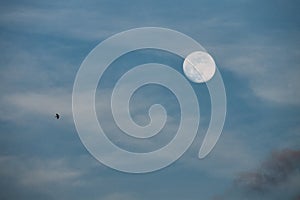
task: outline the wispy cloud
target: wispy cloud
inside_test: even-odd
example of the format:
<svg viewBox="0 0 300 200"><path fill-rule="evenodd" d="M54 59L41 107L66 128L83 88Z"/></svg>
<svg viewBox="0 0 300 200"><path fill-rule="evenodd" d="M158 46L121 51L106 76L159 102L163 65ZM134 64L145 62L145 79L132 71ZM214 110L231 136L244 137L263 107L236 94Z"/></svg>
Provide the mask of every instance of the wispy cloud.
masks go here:
<svg viewBox="0 0 300 200"><path fill-rule="evenodd" d="M68 2L56 1L2 1L0 7L1 45L0 66L1 92L0 102L1 140L0 173L0 199L105 199L109 200L128 199L196 199L203 194L203 199L218 191L236 175L236 180L231 189L221 195L219 199L246 199L248 194L250 199L277 199L296 198L299 181L299 167L291 168L289 163L297 165L294 149L275 153L260 166L254 168L264 154L275 146L288 148L293 144L298 145L299 127L297 110L300 104L299 85L299 26L298 3L294 1L263 1L237 0L220 2L208 1L137 1L130 3L123 1L89 1L89 3L77 1ZM224 74L225 85L228 93L228 115L224 132L215 148L205 160L198 160L197 155L202 139L201 135L187 153L171 167L156 173L138 176L133 176L116 172L97 162L84 148L75 132L72 118L71 95L74 79L81 62L89 51L102 40L118 32L142 26L162 26L180 31L196 39L209 51ZM113 142L133 149L157 146L165 144L172 139L171 133L176 132L178 122L174 119L178 112L171 112L169 128L165 133L169 136L159 138L146 144L135 140L125 139L119 135L110 135ZM149 122L148 111L144 106L158 101L148 102L149 98L142 95L140 99L134 103L132 113L134 120L141 124ZM109 116L111 104L104 104L96 99L99 118L109 133L121 132ZM62 120L49 123L49 117L54 120L55 111L62 114ZM201 107L201 122L203 122L203 113L209 113L209 107ZM107 79L110 83L114 74L120 72L112 70ZM206 126L202 126L200 132L204 134ZM85 155L85 159L78 158L78 154ZM137 56L131 60L144 58ZM238 94L246 98L237 98ZM242 174L236 174L241 171L247 172ZM265 107L270 110L260 109Z"/></svg>
<svg viewBox="0 0 300 200"><path fill-rule="evenodd" d="M300 71L298 65L300 52L293 45L289 45L289 40L279 46L265 37L261 38L252 37L253 43L241 42L237 44L229 45L219 45L212 48L213 52L216 54L216 58L220 60L220 66L233 72L247 82L248 82L254 94L264 100L285 105L300 105L300 95L299 84L296 84L299 76L300 76Z"/></svg>
<svg viewBox="0 0 300 200"><path fill-rule="evenodd" d="M205 172L207 174L212 177L221 177L225 180L229 180L238 172L244 170L248 170L254 167L257 163L256 150L249 148L243 138L240 134L233 131L230 132L228 131L223 132L221 138L218 142L216 146L213 150L208 156L203 159L198 159L196 154L199 150L200 146L202 142L202 138L201 134L205 131L203 129L196 139L190 150L186 153L184 157L179 160L179 161L185 169L191 169L197 171Z"/></svg>
<svg viewBox="0 0 300 200"><path fill-rule="evenodd" d="M17 193L27 193L26 191L32 192L36 194L40 193L49 197L53 197L53 189L57 189L62 185L70 187L77 187L76 184L82 176L83 174L80 170L76 169L69 165L67 161L63 159L37 158L32 158L17 156L0 156L0 174L2 178L1 185L4 184L3 179L7 180L7 186L4 186L9 189L7 191L1 190L0 196L7 198L11 198L15 195L9 190L13 189L8 187L14 187L18 188Z"/></svg>
<svg viewBox="0 0 300 200"><path fill-rule="evenodd" d="M110 194L106 196L103 198L101 199L106 200L133 200L138 199L135 196L127 193L112 193L114 194Z"/></svg>
<svg viewBox="0 0 300 200"><path fill-rule="evenodd" d="M28 5L15 5L2 10L0 23L5 26L25 33L29 33L49 35L56 35L60 37L65 37L86 40L98 40L113 33L114 29L110 26L108 26L108 21L115 26L117 22L120 26L121 24L125 25L127 22L120 19L115 19L110 16L103 15L99 18L99 13L104 11L101 7L100 10L90 9L80 9L84 7L71 7L65 4L61 4L59 5L53 5L45 8L41 5L40 7ZM79 19L78 16L82 16Z"/></svg>
<svg viewBox="0 0 300 200"><path fill-rule="evenodd" d="M59 90L50 90L38 93L39 92L33 92L17 93L4 96L1 101L2 105L7 105L0 110L1 114L1 120L8 120L18 122L16 121L28 118L30 116L34 116L38 115L47 116L53 116L57 112L71 121L72 120L71 101L71 95L66 92L67 91L57 89Z"/></svg>

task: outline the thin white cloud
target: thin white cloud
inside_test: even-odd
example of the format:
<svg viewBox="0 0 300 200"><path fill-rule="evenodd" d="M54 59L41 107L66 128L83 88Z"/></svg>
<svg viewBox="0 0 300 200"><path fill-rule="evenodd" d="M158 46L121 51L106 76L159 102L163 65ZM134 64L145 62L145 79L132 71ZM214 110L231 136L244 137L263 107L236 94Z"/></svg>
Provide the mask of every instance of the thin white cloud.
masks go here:
<svg viewBox="0 0 300 200"><path fill-rule="evenodd" d="M263 99L268 101L285 105L300 105L300 88L298 82L298 77L300 76L299 61L300 52L294 49L293 46L287 46L290 44L282 44L281 48L274 44L260 44L261 39L252 43L248 43L242 42L238 44L218 46L212 48L215 53L216 60L220 60L219 67L228 69L249 83L252 90L255 95ZM287 50L291 48L291 52Z"/></svg>
<svg viewBox="0 0 300 200"><path fill-rule="evenodd" d="M41 188L46 187L50 185L57 185L69 183L71 186L74 181L82 176L82 172L71 167L68 164L64 159L52 159L48 158L43 159L37 158L25 158L14 156L0 156L0 171L1 177L7 177L15 181L15 184L21 185L23 187L30 187L28 188L36 187Z"/></svg>
<svg viewBox="0 0 300 200"><path fill-rule="evenodd" d="M23 32L27 32L41 34L48 34L85 40L98 40L108 36L115 32L117 28L129 26L129 21L124 18L114 17L113 13L106 13L105 6L95 9L84 9L84 7L70 7L69 5L51 6L46 9L42 7L20 6L16 5L16 6L1 10L0 19L0 23L7 26L14 25L14 29L22 29Z"/></svg>
<svg viewBox="0 0 300 200"><path fill-rule="evenodd" d="M138 198L134 197L136 196L131 194L125 193L114 193L110 194L100 199L105 200L135 200Z"/></svg>
<svg viewBox="0 0 300 200"><path fill-rule="evenodd" d="M242 170L250 169L256 165L258 158L256 150L251 149L246 144L244 140L238 132L227 131L222 134L221 138L213 150L208 156L203 159L199 159L197 156L202 141L198 141L202 137L198 137L195 144L193 144L191 150L180 160L180 164L182 162L183 166L190 168L194 170L201 171L206 173L213 177L219 178L221 177L225 179L231 179L234 174Z"/></svg>
<svg viewBox="0 0 300 200"><path fill-rule="evenodd" d="M27 116L37 115L36 114L45 116L54 117L55 113L60 113L64 117L70 120L72 115L71 106L71 95L64 91L65 90L50 90L43 93L31 92L11 94L2 97L1 105L7 105L0 110L2 119L10 120L14 120L16 122Z"/></svg>

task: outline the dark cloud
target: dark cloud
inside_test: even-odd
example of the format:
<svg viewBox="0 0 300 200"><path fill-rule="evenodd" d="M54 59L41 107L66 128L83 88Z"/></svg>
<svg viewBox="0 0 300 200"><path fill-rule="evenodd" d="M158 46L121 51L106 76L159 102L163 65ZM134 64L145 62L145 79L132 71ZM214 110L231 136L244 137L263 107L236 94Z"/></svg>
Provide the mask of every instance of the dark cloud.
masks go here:
<svg viewBox="0 0 300 200"><path fill-rule="evenodd" d="M300 197L300 193L299 189L300 183L300 150L285 149L280 151L274 151L259 167L252 171L244 172L238 174L232 186L225 194L218 196L214 198L215 200L228 199L291 199L298 200Z"/></svg>
<svg viewBox="0 0 300 200"><path fill-rule="evenodd" d="M262 163L261 167L254 171L250 172L241 173L234 184L248 188L254 191L265 191L274 186L286 181L294 172L299 172L300 164L300 150L290 150L286 149L286 150L274 152L272 154L267 160Z"/></svg>

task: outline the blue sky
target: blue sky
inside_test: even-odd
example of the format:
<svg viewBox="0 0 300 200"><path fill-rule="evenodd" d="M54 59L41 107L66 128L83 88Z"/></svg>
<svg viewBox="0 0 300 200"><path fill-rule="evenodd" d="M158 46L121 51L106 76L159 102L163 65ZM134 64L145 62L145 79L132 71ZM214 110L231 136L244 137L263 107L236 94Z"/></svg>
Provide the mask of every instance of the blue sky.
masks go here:
<svg viewBox="0 0 300 200"><path fill-rule="evenodd" d="M300 136L300 88L299 84L300 70L299 66L300 60L300 18L298 12L300 5L297 1L287 0L264 1L236 0L214 1L169 1L2 1L0 8L0 49L0 78L1 82L0 113L0 199L89 199L93 200L178 199L296 199L300 185L299 164ZM197 156L209 119L210 105L205 84L196 90L201 110L201 118L198 136L187 152L176 162L163 170L146 174L127 174L113 170L97 162L88 152L82 144L75 129L72 117L72 88L77 71L87 54L100 42L112 35L125 30L147 26L155 26L169 28L179 31L195 39L213 56L222 75L227 93L227 117L222 136L213 151L204 160L199 160ZM143 88L134 95L132 107L138 106L132 117L142 124L148 122L145 114L149 105L159 102L166 106L169 111L171 127L166 127L161 134L167 134L163 139L141 144L137 141L130 141L121 134L111 118L106 97L118 77L133 65L144 63L150 60L167 64L180 71L180 59L171 54L152 50L145 50L131 53L122 59L117 60L104 77L103 84L97 91L97 101L100 105L98 113L105 112L103 120L112 140L122 147L141 151L145 151L162 145L170 139L178 121L178 105L175 98L165 89L157 86ZM265 177L279 182L274 184L256 177ZM279 178L275 175L278 169L287 172ZM62 114L61 120L55 120L53 115L57 112ZM287 161L292 166L285 170Z"/></svg>

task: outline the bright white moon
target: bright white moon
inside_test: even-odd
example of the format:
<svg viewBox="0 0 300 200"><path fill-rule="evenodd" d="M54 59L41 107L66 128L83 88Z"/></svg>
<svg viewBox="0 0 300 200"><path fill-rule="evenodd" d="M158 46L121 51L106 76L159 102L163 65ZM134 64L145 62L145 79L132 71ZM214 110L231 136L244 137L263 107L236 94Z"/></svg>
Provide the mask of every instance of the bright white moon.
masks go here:
<svg viewBox="0 0 300 200"><path fill-rule="evenodd" d="M213 76L215 72L216 68L216 67L215 63L213 59L208 53L200 51L196 51L188 55L185 59L183 65L183 70L186 76L193 82L197 83L201 83L209 81Z"/></svg>

